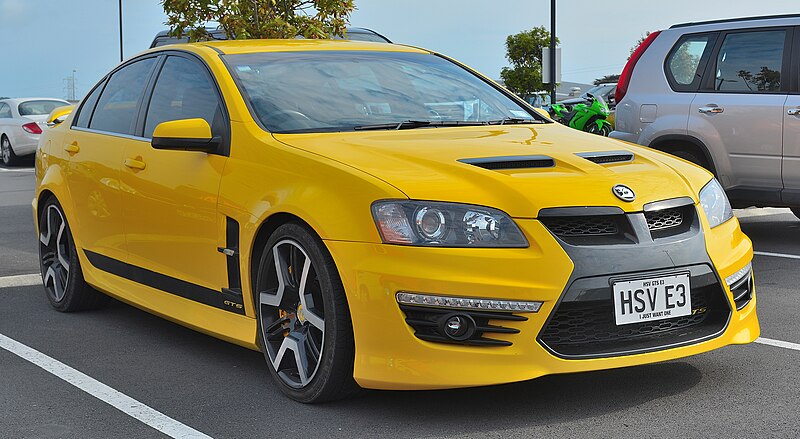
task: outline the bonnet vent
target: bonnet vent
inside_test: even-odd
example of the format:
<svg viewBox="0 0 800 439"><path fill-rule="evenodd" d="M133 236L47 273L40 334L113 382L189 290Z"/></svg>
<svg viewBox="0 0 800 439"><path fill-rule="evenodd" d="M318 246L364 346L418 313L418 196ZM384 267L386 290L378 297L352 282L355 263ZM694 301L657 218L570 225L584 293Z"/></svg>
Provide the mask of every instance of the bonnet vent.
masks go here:
<svg viewBox="0 0 800 439"><path fill-rule="evenodd" d="M539 155L533 156L513 156L493 157L477 158L461 159L457 161L486 169L491 170L521 169L536 168L547 168L555 166L555 162L551 157Z"/></svg>
<svg viewBox="0 0 800 439"><path fill-rule="evenodd" d="M634 155L632 152L624 151L606 151L604 152L595 152L577 153L576 155L598 164L605 164L634 161Z"/></svg>

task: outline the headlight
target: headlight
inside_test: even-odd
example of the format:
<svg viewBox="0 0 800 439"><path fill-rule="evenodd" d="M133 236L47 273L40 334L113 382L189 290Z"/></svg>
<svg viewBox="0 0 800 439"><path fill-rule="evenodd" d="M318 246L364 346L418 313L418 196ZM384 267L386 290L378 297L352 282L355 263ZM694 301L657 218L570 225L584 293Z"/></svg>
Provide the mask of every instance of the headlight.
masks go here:
<svg viewBox="0 0 800 439"><path fill-rule="evenodd" d="M700 192L700 202L708 220L711 228L715 227L729 220L733 217L732 209L728 199L721 185L716 179L712 179Z"/></svg>
<svg viewBox="0 0 800 439"><path fill-rule="evenodd" d="M452 203L417 201L402 201L388 200L375 202L372 206L372 213L384 243L418 246L459 247L527 247L528 242L518 227L508 215L496 209L487 207Z"/></svg>

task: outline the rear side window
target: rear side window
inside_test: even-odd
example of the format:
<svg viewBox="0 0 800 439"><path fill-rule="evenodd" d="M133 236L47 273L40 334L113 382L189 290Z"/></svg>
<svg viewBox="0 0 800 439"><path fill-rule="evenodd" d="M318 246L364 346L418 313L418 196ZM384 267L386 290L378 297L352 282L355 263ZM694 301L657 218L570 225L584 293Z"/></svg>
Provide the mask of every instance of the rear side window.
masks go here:
<svg viewBox="0 0 800 439"><path fill-rule="evenodd" d="M786 34L786 30L771 30L767 31L753 31L727 34L716 57L714 84L714 90L719 91L754 93L762 93L779 92L781 88L781 72L783 63Z"/></svg>
<svg viewBox="0 0 800 439"><path fill-rule="evenodd" d="M0 118L11 118L12 116L10 106L5 103L0 103Z"/></svg>
<svg viewBox="0 0 800 439"><path fill-rule="evenodd" d="M88 128L93 111L104 86L104 81L95 87L89 95L84 99L80 109L74 126L85 128Z"/></svg>
<svg viewBox="0 0 800 439"><path fill-rule="evenodd" d="M132 135L138 111L138 105L156 60L156 58L148 58L128 65L114 73L110 78L100 97L90 122L89 128L107 132Z"/></svg>
<svg viewBox="0 0 800 439"><path fill-rule="evenodd" d="M159 75L153 91L145 121L144 137L151 138L157 124L167 121L197 118L204 119L212 129L214 135L222 134L224 124L221 107L215 87L205 69L201 64L179 56L169 56L166 61Z"/></svg>
<svg viewBox="0 0 800 439"><path fill-rule="evenodd" d="M711 47L716 36L711 34L705 34L703 35L691 35L683 37L675 46L668 57L666 63L666 70L667 76L673 88L677 91L692 91L697 89L702 78L705 52Z"/></svg>

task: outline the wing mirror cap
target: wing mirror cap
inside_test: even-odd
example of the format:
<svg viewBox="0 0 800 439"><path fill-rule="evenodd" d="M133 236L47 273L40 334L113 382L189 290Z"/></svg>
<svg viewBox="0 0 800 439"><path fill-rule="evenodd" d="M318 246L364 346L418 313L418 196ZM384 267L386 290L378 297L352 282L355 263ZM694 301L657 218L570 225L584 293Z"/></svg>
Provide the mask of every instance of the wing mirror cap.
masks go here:
<svg viewBox="0 0 800 439"><path fill-rule="evenodd" d="M47 126L52 127L59 124L63 122L67 117L74 109L74 105L68 105L55 108L48 116L46 122Z"/></svg>
<svg viewBox="0 0 800 439"><path fill-rule="evenodd" d="M216 152L221 144L221 137L212 135L210 125L203 119L197 118L163 122L156 126L152 136L151 145L156 149L175 150L198 151L210 153Z"/></svg>

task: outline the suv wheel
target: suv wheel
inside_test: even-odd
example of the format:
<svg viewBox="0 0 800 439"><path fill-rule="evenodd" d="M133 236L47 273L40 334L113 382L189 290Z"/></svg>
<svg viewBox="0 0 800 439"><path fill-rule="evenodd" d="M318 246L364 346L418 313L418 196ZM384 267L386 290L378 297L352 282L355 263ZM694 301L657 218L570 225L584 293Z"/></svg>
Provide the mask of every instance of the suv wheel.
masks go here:
<svg viewBox="0 0 800 439"><path fill-rule="evenodd" d="M695 152L681 149L670 151L671 154L695 164L704 168L711 171L710 167L706 159Z"/></svg>

